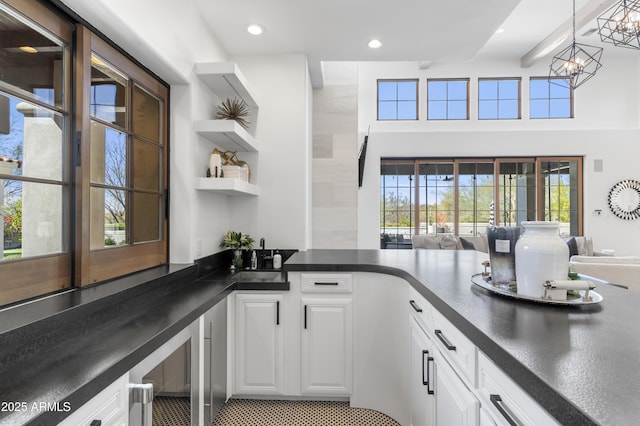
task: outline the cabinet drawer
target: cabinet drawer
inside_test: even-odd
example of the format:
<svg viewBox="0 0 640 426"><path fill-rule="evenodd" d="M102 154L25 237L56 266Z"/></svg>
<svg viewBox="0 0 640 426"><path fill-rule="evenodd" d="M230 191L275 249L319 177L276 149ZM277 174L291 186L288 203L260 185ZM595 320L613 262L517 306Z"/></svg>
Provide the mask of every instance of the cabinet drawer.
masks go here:
<svg viewBox="0 0 640 426"><path fill-rule="evenodd" d="M352 283L353 279L352 274L320 273L315 273L311 274L301 274L301 291L304 293L352 293Z"/></svg>
<svg viewBox="0 0 640 426"><path fill-rule="evenodd" d="M463 380L472 388L476 388L476 376L477 350L474 344L465 336L437 310L433 308L433 327L431 330L433 334L433 339L436 345L458 373Z"/></svg>
<svg viewBox="0 0 640 426"><path fill-rule="evenodd" d="M423 329L431 333L433 329L433 324L432 313L433 309L430 303L414 288L410 286L409 289L409 311Z"/></svg>
<svg viewBox="0 0 640 426"><path fill-rule="evenodd" d="M129 399L128 390L128 374L126 374L110 385L64 420L60 425L63 426L89 426L95 420L101 421L101 426L118 426L127 424Z"/></svg>
<svg viewBox="0 0 640 426"><path fill-rule="evenodd" d="M478 358L478 388L482 403L499 425L517 424L522 425L555 425L559 423L535 401L519 386L513 381L483 353L479 351Z"/></svg>

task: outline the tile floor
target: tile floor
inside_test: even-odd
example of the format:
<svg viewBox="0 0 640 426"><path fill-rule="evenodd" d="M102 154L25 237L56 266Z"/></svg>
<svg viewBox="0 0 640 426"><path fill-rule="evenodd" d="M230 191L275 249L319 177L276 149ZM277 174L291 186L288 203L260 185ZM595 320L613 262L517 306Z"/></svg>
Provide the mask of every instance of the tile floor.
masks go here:
<svg viewBox="0 0 640 426"><path fill-rule="evenodd" d="M397 422L382 413L373 410L349 407L348 402L254 400L250 399L231 399L223 407L219 414L213 422L211 426L400 426ZM153 406L154 414L153 422L154 426L189 426L189 398L155 397Z"/></svg>
<svg viewBox="0 0 640 426"><path fill-rule="evenodd" d="M349 407L348 402L256 400L244 399L232 399L225 404L212 426L346 426L399 426L397 422L385 415L373 410Z"/></svg>

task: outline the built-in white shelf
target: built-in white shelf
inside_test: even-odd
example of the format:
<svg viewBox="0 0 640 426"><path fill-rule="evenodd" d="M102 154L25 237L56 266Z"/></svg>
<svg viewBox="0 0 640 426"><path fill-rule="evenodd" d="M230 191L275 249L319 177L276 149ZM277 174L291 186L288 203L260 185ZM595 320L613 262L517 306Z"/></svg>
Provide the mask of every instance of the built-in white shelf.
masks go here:
<svg viewBox="0 0 640 426"><path fill-rule="evenodd" d="M231 120L201 120L194 122L194 130L200 135L213 142L224 150L239 151L258 152L257 140L242 126L235 121Z"/></svg>
<svg viewBox="0 0 640 426"><path fill-rule="evenodd" d="M197 178L195 186L196 190L210 191L228 194L229 195L237 195L258 196L260 192L259 186L233 178Z"/></svg>
<svg viewBox="0 0 640 426"><path fill-rule="evenodd" d="M206 84L221 98L239 98L245 101L250 108L257 109L259 105L255 95L248 85L246 79L236 64L232 62L210 62L206 63L196 63L195 68L195 73Z"/></svg>
<svg viewBox="0 0 640 426"><path fill-rule="evenodd" d="M259 103L254 92L250 89L246 79L236 64L232 62L208 62L195 64L195 73L221 100L237 98L242 100L248 105L250 117L257 118ZM233 120L201 120L194 122L194 129L197 134L211 141L222 149L232 151L258 152L258 144L255 138L249 131ZM251 196L258 196L260 191L257 185L231 178L196 178L195 185L196 190L207 191L232 195Z"/></svg>

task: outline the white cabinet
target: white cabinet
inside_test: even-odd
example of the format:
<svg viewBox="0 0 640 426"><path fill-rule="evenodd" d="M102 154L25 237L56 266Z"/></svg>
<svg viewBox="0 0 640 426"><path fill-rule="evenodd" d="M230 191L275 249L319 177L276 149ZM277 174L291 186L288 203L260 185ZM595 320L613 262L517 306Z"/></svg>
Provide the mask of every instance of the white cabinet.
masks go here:
<svg viewBox="0 0 640 426"><path fill-rule="evenodd" d="M441 355L439 351L434 351L434 372L432 376L435 381L435 415L436 419L435 424L439 426L474 426L478 424L479 418L479 410L480 404L473 392L467 388L463 382L446 360Z"/></svg>
<svg viewBox="0 0 640 426"><path fill-rule="evenodd" d="M350 395L352 391L353 344L352 295L353 274L335 273L303 273L298 280L296 275L294 294L300 293L300 314L299 327L295 331L300 340L300 394L330 396L339 396Z"/></svg>
<svg viewBox="0 0 640 426"><path fill-rule="evenodd" d="M557 421L552 417L518 385L514 382L484 354L480 351L478 363L478 389L480 398L487 412L497 425L558 425Z"/></svg>
<svg viewBox="0 0 640 426"><path fill-rule="evenodd" d="M281 293L260 292L262 293L236 293L235 298L235 357L234 361L235 375L235 384L234 389L236 394L271 395L279 395L284 394L284 333L283 322L285 307L285 296Z"/></svg>
<svg viewBox="0 0 640 426"><path fill-rule="evenodd" d="M480 404L469 383L475 383L474 377L467 377L469 370L475 375L475 347L451 324L442 317L422 296L412 291L410 295L411 349L411 426L476 426L480 418ZM436 329L428 330L424 324L433 324ZM473 356L473 360L469 361L469 356ZM458 354L458 346L462 349ZM430 318L429 312L434 315Z"/></svg>
<svg viewBox="0 0 640 426"><path fill-rule="evenodd" d="M61 426L89 426L95 421L99 421L101 426L127 426L129 418L128 408L129 404L128 381L128 374L125 374L94 397L60 423Z"/></svg>
<svg viewBox="0 0 640 426"><path fill-rule="evenodd" d="M431 342L414 317L411 317L411 377L410 381L411 389L411 426L430 426L435 424L435 399L434 392L435 384L431 378L433 374L433 348Z"/></svg>
<svg viewBox="0 0 640 426"><path fill-rule="evenodd" d="M303 313L303 322L301 332L301 394L330 395L350 395L352 386L352 298L303 297L301 301Z"/></svg>
<svg viewBox="0 0 640 426"><path fill-rule="evenodd" d="M211 143L223 151L258 152L258 143L254 135L259 106L254 93L250 88L246 79L235 63L229 62L214 62L210 63L196 63L195 68L195 74L223 101L228 98L242 100L247 104L249 111L248 119L250 123L248 130L233 120L219 120L211 119L195 121L193 125L195 132ZM259 194L260 190L256 184L229 178L213 178L197 177L194 184L196 190L217 192L230 195L244 195L255 196Z"/></svg>

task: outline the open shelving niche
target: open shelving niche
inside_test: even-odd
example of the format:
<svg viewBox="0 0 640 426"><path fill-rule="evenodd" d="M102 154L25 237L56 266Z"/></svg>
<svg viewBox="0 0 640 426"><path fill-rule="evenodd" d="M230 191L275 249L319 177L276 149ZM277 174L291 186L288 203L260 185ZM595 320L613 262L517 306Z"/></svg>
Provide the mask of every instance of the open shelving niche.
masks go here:
<svg viewBox="0 0 640 426"><path fill-rule="evenodd" d="M228 98L238 98L243 100L249 107L255 120L259 106L257 99L249 87L244 76L236 64L231 62L213 62L209 63L196 63L195 68L195 74L222 100ZM256 139L249 131L233 120L210 120L196 120L193 125L196 133L210 141L223 150L243 152L258 152L259 145ZM255 184L229 178L214 178L198 177L195 184L196 190L211 191L232 195L258 196L261 189Z"/></svg>

